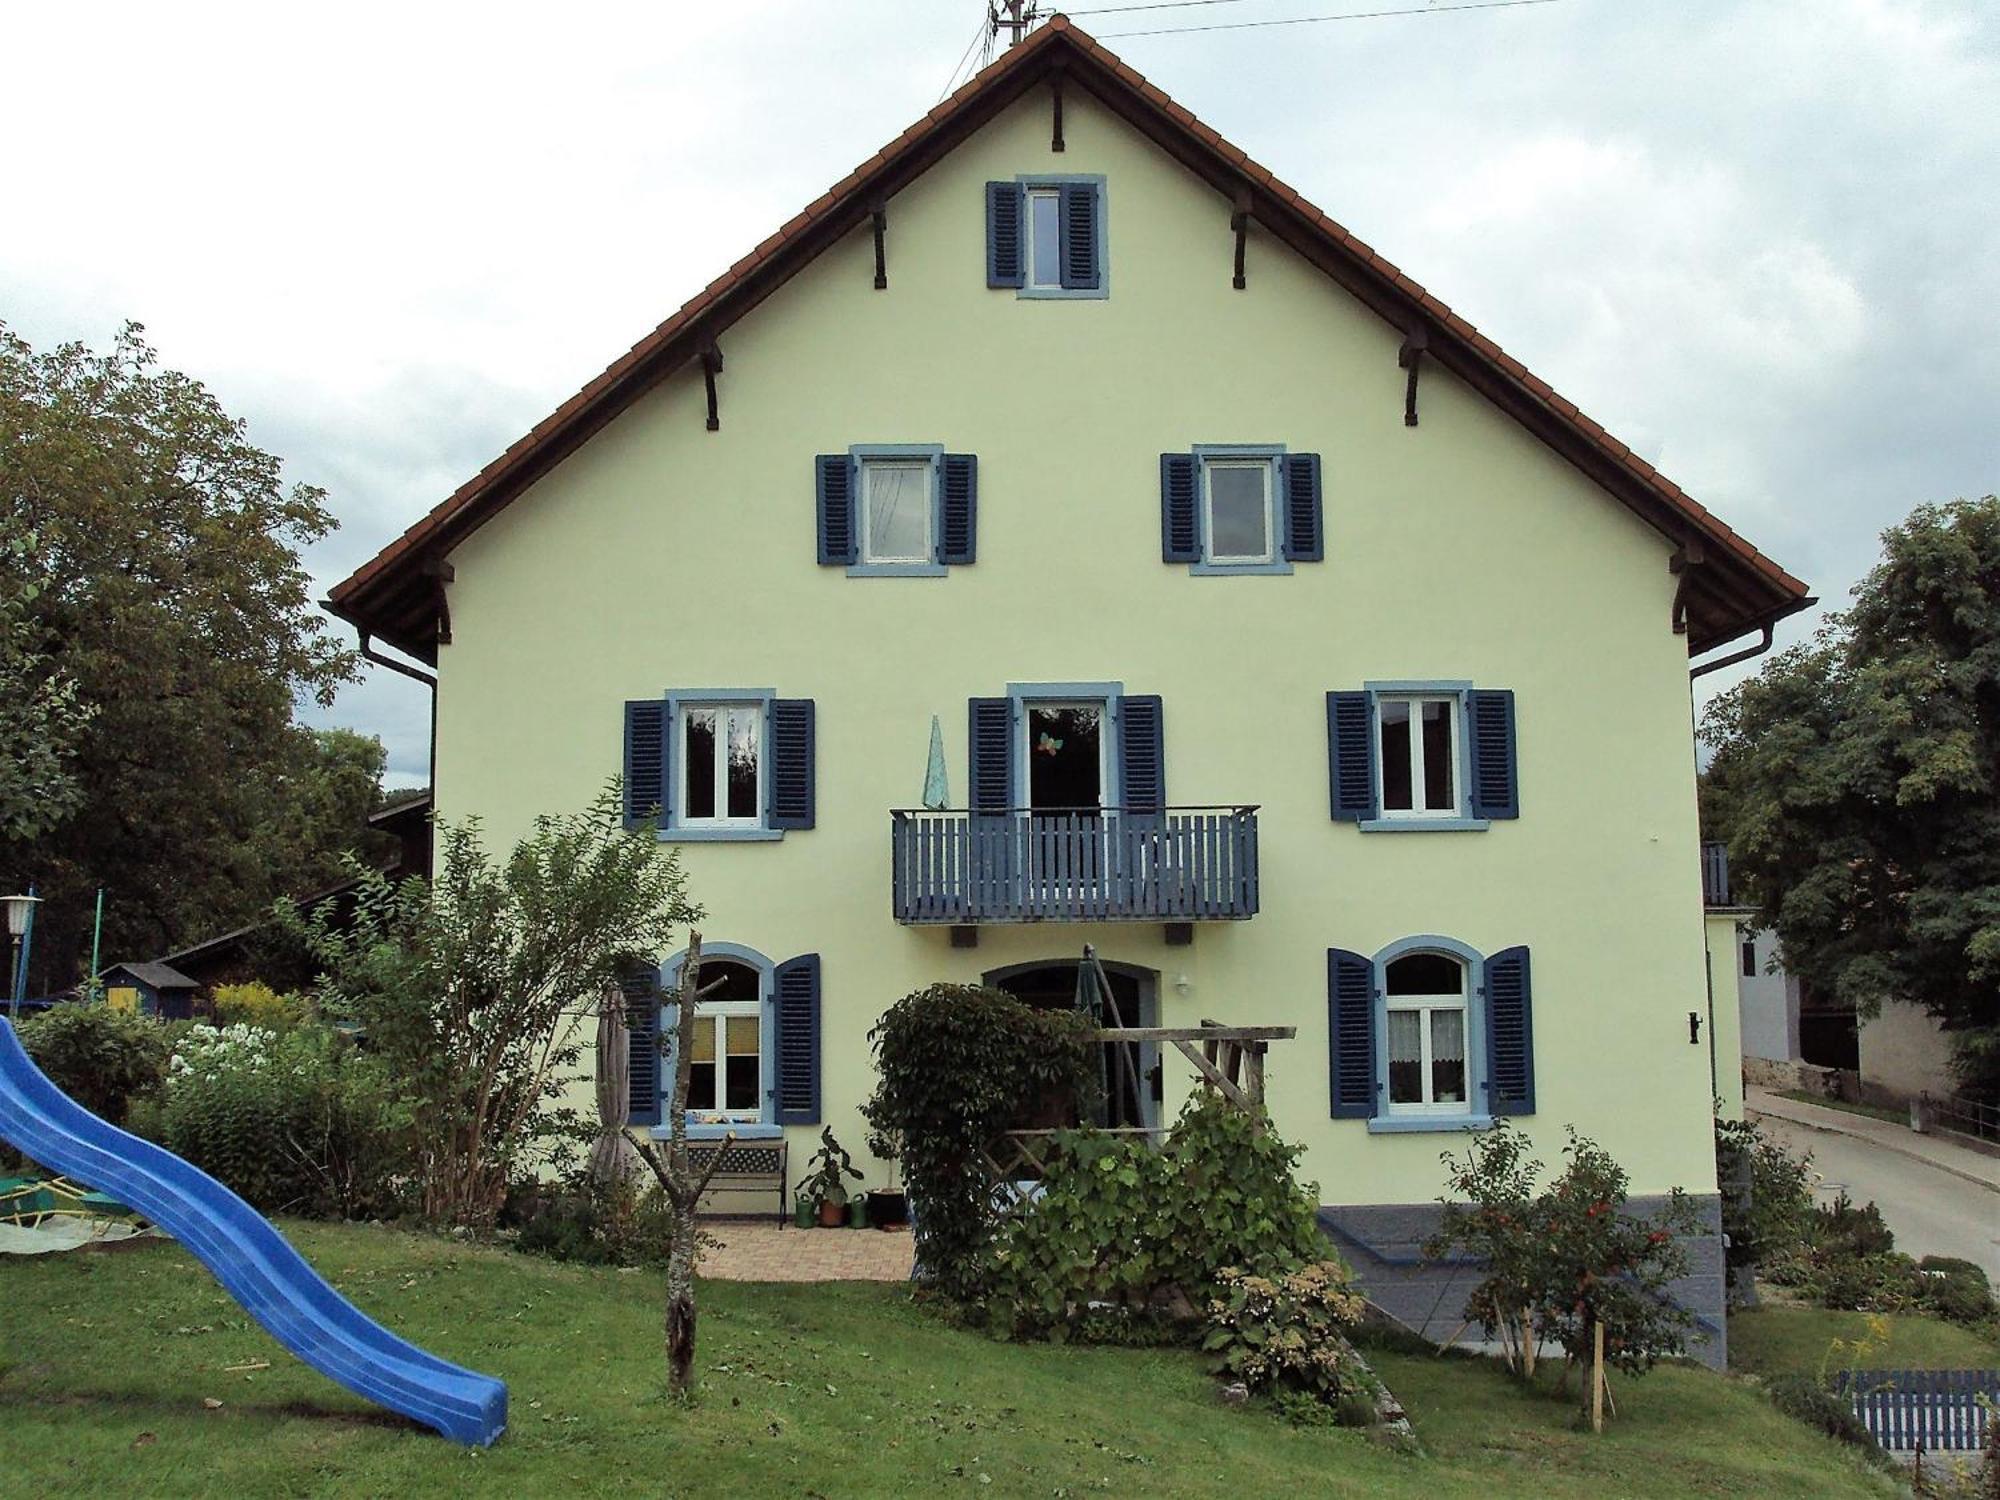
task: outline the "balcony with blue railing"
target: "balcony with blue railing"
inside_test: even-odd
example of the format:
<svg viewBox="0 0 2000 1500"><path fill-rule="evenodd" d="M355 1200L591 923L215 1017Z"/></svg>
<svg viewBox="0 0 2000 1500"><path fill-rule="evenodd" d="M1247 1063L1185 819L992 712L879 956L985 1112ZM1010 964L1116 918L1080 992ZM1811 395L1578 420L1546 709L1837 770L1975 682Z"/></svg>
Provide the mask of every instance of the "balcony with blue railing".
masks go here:
<svg viewBox="0 0 2000 1500"><path fill-rule="evenodd" d="M893 910L898 923L962 926L1040 922L1159 922L1172 924L1249 919L1258 909L1257 808L1246 804L1136 809L1121 808L1031 809L908 809L892 811Z"/></svg>

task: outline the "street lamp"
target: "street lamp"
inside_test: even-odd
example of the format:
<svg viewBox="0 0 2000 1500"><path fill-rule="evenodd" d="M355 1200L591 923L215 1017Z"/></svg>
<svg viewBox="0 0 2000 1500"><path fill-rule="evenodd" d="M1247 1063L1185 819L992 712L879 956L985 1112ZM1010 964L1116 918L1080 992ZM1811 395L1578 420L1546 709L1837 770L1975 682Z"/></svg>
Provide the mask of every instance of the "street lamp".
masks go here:
<svg viewBox="0 0 2000 1500"><path fill-rule="evenodd" d="M33 910L41 898L29 894L0 897L0 905L4 905L7 927L11 942L13 966L10 972L10 1018L17 1021L25 978L20 972L20 958L23 939L28 929Z"/></svg>

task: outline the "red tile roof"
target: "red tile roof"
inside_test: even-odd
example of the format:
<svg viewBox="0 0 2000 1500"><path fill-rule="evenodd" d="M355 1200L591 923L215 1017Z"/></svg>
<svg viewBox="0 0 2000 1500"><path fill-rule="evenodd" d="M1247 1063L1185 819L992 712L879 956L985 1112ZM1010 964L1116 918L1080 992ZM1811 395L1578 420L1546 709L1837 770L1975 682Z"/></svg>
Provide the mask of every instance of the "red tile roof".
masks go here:
<svg viewBox="0 0 2000 1500"><path fill-rule="evenodd" d="M1082 87L1232 199L1247 192L1253 218L1398 328L1424 331L1432 357L1500 406L1700 562L1686 572L1689 651L1701 652L1810 605L1808 589L1440 301L1069 21L1060 15L1010 49L735 264L330 593L327 608L359 628L423 659L434 661L440 615L435 565L447 552L651 386L695 358L700 349L833 243L863 223L871 207L891 196L1036 83L1055 73Z"/></svg>

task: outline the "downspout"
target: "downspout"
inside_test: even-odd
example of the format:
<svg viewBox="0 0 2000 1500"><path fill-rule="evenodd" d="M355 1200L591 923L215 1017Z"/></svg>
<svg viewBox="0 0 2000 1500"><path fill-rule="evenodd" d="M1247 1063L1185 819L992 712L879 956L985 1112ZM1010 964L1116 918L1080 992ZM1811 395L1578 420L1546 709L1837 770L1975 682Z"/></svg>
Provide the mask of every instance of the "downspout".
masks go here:
<svg viewBox="0 0 2000 1500"><path fill-rule="evenodd" d="M1723 657L1696 665L1690 669L1690 680L1721 669L1756 657L1768 651L1773 643L1774 623L1765 623L1762 628L1761 638L1757 643Z"/></svg>
<svg viewBox="0 0 2000 1500"><path fill-rule="evenodd" d="M390 669L427 686L430 690L430 719L427 767L427 778L434 801L436 795L437 703L437 676L384 655L374 649L371 644L371 632L357 625L360 655L370 662Z"/></svg>

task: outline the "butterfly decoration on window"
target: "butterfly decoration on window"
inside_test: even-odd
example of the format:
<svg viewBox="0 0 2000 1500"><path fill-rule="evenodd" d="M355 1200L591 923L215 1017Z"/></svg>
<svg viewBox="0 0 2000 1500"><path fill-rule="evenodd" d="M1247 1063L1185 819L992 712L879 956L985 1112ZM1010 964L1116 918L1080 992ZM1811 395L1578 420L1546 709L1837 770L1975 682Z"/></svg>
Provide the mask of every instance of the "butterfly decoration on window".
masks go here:
<svg viewBox="0 0 2000 1500"><path fill-rule="evenodd" d="M1035 748L1037 753L1052 757L1059 753L1065 741L1043 732L1039 734Z"/></svg>

